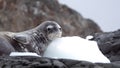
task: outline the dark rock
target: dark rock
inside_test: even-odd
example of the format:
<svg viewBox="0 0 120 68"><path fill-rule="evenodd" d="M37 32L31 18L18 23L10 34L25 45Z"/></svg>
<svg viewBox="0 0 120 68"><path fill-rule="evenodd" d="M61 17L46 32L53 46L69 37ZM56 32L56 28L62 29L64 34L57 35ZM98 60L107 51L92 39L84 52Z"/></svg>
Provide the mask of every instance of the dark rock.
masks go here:
<svg viewBox="0 0 120 68"><path fill-rule="evenodd" d="M120 65L111 63L93 63L85 61L78 61L66 59L55 59L47 58L43 57L45 58L41 57L0 57L0 68L120 68Z"/></svg>
<svg viewBox="0 0 120 68"><path fill-rule="evenodd" d="M98 33L94 35L94 41L95 39L98 43L100 49L103 53L104 54L113 62L117 62L120 61L120 30L119 30L112 32Z"/></svg>
<svg viewBox="0 0 120 68"><path fill-rule="evenodd" d="M3 31L21 31L29 29L34 27L38 25L42 22L48 20L54 20L56 21L62 26L63 30L63 36L74 35L78 35L84 37L90 34L96 33L98 32L102 32L98 25L93 21L92 20L83 18L82 15L75 11L65 5L61 5L57 0L0 0L0 30Z"/></svg>

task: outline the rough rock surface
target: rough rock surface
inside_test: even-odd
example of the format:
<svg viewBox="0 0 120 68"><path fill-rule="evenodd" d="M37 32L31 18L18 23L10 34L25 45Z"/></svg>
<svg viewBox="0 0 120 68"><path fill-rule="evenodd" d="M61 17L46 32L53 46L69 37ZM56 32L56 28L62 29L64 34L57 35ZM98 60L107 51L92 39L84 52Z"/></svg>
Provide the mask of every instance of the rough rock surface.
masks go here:
<svg viewBox="0 0 120 68"><path fill-rule="evenodd" d="M38 25L42 22L48 20L52 20L56 21L62 26L63 30L63 36L68 35L66 36L71 35L78 35L84 37L90 34L92 34L98 32L102 32L98 25L93 21L89 19L83 18L83 16L70 8L65 5L63 5L59 4L58 0L0 0L0 31L21 31L29 29L34 27Z"/></svg>
<svg viewBox="0 0 120 68"><path fill-rule="evenodd" d="M108 63L104 64L106 63L93 63L85 61L79 61L64 59L57 59L59 60L55 59L45 58L31 57L4 57L4 59L1 59L3 57L0 57L0 66L2 68L120 68L120 65L111 63L107 64Z"/></svg>
<svg viewBox="0 0 120 68"><path fill-rule="evenodd" d="M103 53L104 54L113 62L119 62L120 64L120 28L119 30L112 32L96 33L94 36L94 41L95 39L98 43L100 49Z"/></svg>

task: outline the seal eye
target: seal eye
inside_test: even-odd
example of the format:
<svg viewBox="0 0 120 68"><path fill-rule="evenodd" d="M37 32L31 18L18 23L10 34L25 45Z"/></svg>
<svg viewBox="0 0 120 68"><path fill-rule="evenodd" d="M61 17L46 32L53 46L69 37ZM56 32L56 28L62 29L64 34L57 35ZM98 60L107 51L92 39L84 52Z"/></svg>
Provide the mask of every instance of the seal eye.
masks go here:
<svg viewBox="0 0 120 68"><path fill-rule="evenodd" d="M47 31L52 31L52 28L47 28Z"/></svg>
<svg viewBox="0 0 120 68"><path fill-rule="evenodd" d="M62 28L59 28L60 31L62 31Z"/></svg>
<svg viewBox="0 0 120 68"><path fill-rule="evenodd" d="M52 31L54 27L51 25L50 24L47 28L48 33L49 32L53 32Z"/></svg>

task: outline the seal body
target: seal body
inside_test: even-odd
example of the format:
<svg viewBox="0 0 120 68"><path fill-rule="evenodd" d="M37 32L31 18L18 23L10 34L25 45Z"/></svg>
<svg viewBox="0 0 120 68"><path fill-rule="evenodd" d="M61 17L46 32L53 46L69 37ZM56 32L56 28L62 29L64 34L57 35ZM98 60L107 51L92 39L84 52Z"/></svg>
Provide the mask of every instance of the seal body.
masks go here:
<svg viewBox="0 0 120 68"><path fill-rule="evenodd" d="M46 21L42 23L36 27L32 29L21 32L16 33L12 32L1 32L0 35L0 55L5 55L3 54L8 55L10 54L8 53L15 52L34 52L40 55L42 55L50 42L54 39L59 38L57 37L61 37L62 33L61 27L54 21Z"/></svg>

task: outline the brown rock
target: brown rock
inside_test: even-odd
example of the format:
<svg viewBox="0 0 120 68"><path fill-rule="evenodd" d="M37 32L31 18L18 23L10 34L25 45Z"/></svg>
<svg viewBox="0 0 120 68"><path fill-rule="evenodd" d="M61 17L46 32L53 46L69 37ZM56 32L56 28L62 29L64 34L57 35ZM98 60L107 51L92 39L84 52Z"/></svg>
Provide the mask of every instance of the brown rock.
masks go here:
<svg viewBox="0 0 120 68"><path fill-rule="evenodd" d="M94 23L95 22L89 19L86 19L84 18L78 13L65 5L63 5L59 4L57 0L0 0L0 30L3 31L21 31L29 29L34 27L38 25L42 22L48 20L54 20L56 21L62 26L63 30L63 36L76 35L78 35L84 37L87 35L92 34L98 32L102 32L98 25Z"/></svg>

